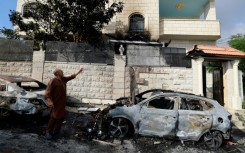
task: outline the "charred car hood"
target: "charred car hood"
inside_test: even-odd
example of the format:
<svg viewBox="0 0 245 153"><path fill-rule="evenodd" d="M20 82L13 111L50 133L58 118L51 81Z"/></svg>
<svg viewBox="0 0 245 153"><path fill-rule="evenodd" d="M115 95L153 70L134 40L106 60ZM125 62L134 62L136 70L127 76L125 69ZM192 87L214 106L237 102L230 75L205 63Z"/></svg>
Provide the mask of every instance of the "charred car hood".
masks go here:
<svg viewBox="0 0 245 153"><path fill-rule="evenodd" d="M19 92L21 91L9 91L11 92L1 93L0 95L8 97L14 97L18 98L16 97L21 98L29 98L27 99L32 98L37 98L38 96L38 94L30 92L24 91Z"/></svg>
<svg viewBox="0 0 245 153"><path fill-rule="evenodd" d="M11 110L17 113L22 114L35 114L43 110L47 109L47 105L43 95L41 95L36 93L25 91L8 91L10 92L6 92L0 93L0 107L2 107L6 109Z"/></svg>

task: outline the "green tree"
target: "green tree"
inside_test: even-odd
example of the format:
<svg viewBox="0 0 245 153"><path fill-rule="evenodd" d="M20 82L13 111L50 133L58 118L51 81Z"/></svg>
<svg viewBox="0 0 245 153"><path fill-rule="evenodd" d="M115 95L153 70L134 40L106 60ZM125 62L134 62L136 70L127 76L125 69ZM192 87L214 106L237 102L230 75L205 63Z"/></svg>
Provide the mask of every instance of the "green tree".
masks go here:
<svg viewBox="0 0 245 153"><path fill-rule="evenodd" d="M229 46L230 46L241 51L245 52L245 34L236 34L238 35L233 35L229 41L228 42ZM239 64L239 68L243 73L244 75L245 73L245 59L241 59Z"/></svg>
<svg viewBox="0 0 245 153"><path fill-rule="evenodd" d="M236 34L238 35L233 35L229 41L228 42L229 46L230 46L241 51L245 52L245 34ZM238 66L239 68L239 70L241 70L243 74L243 89L245 89L245 59L241 59ZM245 102L243 102L243 109L245 105ZM245 90L242 91L245 93Z"/></svg>
<svg viewBox="0 0 245 153"><path fill-rule="evenodd" d="M1 33L8 39L19 39L20 38L14 30L3 27L3 29L0 29L0 33Z"/></svg>
<svg viewBox="0 0 245 153"><path fill-rule="evenodd" d="M102 37L102 33L101 31L105 24L108 24L114 15L118 13L122 12L123 7L123 3L121 2L109 4L108 0L49 0L45 3L42 3L36 0L34 5L30 5L31 9L28 11L26 16L30 19L29 22L25 22L24 18L21 13L11 10L10 13L10 20L13 24L13 25L18 27L20 32L21 31L25 32L28 39L33 39L37 41L44 41L53 40L57 41L90 42L98 42Z"/></svg>

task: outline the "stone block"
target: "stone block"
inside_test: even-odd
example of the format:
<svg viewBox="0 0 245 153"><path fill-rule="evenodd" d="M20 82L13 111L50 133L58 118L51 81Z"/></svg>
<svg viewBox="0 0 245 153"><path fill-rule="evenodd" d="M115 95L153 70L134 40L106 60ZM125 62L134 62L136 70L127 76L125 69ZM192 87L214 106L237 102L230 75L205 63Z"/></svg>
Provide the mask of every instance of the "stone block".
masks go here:
<svg viewBox="0 0 245 153"><path fill-rule="evenodd" d="M105 99L113 99L113 95L111 94L105 94Z"/></svg>
<svg viewBox="0 0 245 153"><path fill-rule="evenodd" d="M157 75L158 74L149 74L149 78L151 79L155 79Z"/></svg>
<svg viewBox="0 0 245 153"><path fill-rule="evenodd" d="M102 100L101 103L105 105L110 104L114 104L115 102L115 100Z"/></svg>
<svg viewBox="0 0 245 153"><path fill-rule="evenodd" d="M139 84L144 85L145 83L145 79L143 78L136 78L136 83Z"/></svg>
<svg viewBox="0 0 245 153"><path fill-rule="evenodd" d="M113 94L113 99L115 100L121 97L125 97L124 94Z"/></svg>
<svg viewBox="0 0 245 153"><path fill-rule="evenodd" d="M117 66L115 65L114 73L119 72L125 72L126 69L125 66Z"/></svg>
<svg viewBox="0 0 245 153"><path fill-rule="evenodd" d="M125 72L123 71L119 72L115 72L114 74L114 77L124 77L125 76Z"/></svg>
<svg viewBox="0 0 245 153"><path fill-rule="evenodd" d="M98 104L98 105L102 104L100 99L95 99L83 98L82 101L84 103L94 104Z"/></svg>
<svg viewBox="0 0 245 153"><path fill-rule="evenodd" d="M125 84L124 83L120 83L116 82L113 84L114 88L120 89L124 89L125 88Z"/></svg>
<svg viewBox="0 0 245 153"><path fill-rule="evenodd" d="M139 73L139 77L142 78L149 78L149 74L147 73Z"/></svg>
<svg viewBox="0 0 245 153"><path fill-rule="evenodd" d="M113 90L113 94L124 94L125 90L124 92L124 89L121 89L115 88Z"/></svg>
<svg viewBox="0 0 245 153"><path fill-rule="evenodd" d="M113 77L114 76L114 72L107 72L105 71L102 73L103 77Z"/></svg>
<svg viewBox="0 0 245 153"><path fill-rule="evenodd" d="M125 78L121 77L117 77L119 78L114 78L113 82L116 83L116 82L123 83L125 82Z"/></svg>

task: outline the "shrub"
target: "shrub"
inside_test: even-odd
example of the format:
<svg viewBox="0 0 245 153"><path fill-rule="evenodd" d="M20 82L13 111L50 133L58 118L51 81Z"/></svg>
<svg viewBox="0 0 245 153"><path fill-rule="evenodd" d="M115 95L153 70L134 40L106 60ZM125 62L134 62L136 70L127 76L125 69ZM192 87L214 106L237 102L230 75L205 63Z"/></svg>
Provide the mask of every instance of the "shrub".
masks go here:
<svg viewBox="0 0 245 153"><path fill-rule="evenodd" d="M242 109L245 109L245 97L242 104Z"/></svg>

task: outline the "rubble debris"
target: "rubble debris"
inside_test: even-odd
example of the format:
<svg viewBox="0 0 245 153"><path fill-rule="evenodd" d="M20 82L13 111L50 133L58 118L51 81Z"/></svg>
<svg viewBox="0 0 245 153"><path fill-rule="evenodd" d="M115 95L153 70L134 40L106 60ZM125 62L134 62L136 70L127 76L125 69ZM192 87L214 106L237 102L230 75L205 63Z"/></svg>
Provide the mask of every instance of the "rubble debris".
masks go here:
<svg viewBox="0 0 245 153"><path fill-rule="evenodd" d="M244 144L245 146L245 138L243 138L239 140L238 139L237 143L243 145Z"/></svg>
<svg viewBox="0 0 245 153"><path fill-rule="evenodd" d="M227 140L223 142L226 144L229 145L237 145L237 143Z"/></svg>
<svg viewBox="0 0 245 153"><path fill-rule="evenodd" d="M157 145L162 143L159 141L154 141L154 143L152 144Z"/></svg>
<svg viewBox="0 0 245 153"><path fill-rule="evenodd" d="M93 108L89 107L80 107L76 110L80 111L91 112L96 112L100 110L100 108L93 107L95 108L91 107Z"/></svg>

